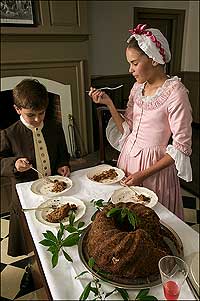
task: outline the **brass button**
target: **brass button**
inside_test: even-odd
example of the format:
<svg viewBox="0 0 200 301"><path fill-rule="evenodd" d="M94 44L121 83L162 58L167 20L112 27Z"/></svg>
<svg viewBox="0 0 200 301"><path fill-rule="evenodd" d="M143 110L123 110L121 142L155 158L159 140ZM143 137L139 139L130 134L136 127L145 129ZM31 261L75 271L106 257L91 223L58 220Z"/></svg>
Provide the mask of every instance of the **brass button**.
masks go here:
<svg viewBox="0 0 200 301"><path fill-rule="evenodd" d="M45 165L44 169L47 170L47 167Z"/></svg>
<svg viewBox="0 0 200 301"><path fill-rule="evenodd" d="M39 140L38 139L38 143L41 143L43 141Z"/></svg>
<svg viewBox="0 0 200 301"><path fill-rule="evenodd" d="M43 160L43 163L46 163L46 160Z"/></svg>
<svg viewBox="0 0 200 301"><path fill-rule="evenodd" d="M40 155L43 157L46 155L43 153Z"/></svg>
<svg viewBox="0 0 200 301"><path fill-rule="evenodd" d="M39 137L40 135L38 132L37 136Z"/></svg>

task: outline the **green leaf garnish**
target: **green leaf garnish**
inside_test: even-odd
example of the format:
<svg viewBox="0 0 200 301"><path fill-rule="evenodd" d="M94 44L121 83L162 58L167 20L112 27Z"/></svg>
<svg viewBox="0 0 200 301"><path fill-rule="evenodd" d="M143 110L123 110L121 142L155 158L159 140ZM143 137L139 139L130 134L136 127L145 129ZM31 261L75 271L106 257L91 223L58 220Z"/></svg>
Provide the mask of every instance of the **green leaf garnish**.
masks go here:
<svg viewBox="0 0 200 301"><path fill-rule="evenodd" d="M111 217L115 215L119 214L120 211L120 214L122 209L120 208L112 208L112 209L108 211L106 215L107 217Z"/></svg>
<svg viewBox="0 0 200 301"><path fill-rule="evenodd" d="M84 289L83 292L80 297L79 300L86 300L89 295L91 287L91 283L90 281Z"/></svg>
<svg viewBox="0 0 200 301"><path fill-rule="evenodd" d="M72 258L70 257L68 253L67 253L63 250L62 250L64 255L67 260L73 262Z"/></svg>
<svg viewBox="0 0 200 301"><path fill-rule="evenodd" d="M117 291L119 292L123 299L124 300L128 301L129 300L129 296L127 291L124 289L120 288L116 288Z"/></svg>
<svg viewBox="0 0 200 301"><path fill-rule="evenodd" d="M114 290L105 294L105 298L106 298L112 294L117 290L115 288Z"/></svg>
<svg viewBox="0 0 200 301"><path fill-rule="evenodd" d="M122 208L121 213L121 218L124 219L125 217L128 213L128 212L127 208Z"/></svg>
<svg viewBox="0 0 200 301"><path fill-rule="evenodd" d="M47 229L46 233L43 233L44 237L49 240L51 240L55 242L57 241L57 239L55 235L52 233L54 232L52 232L48 230Z"/></svg>
<svg viewBox="0 0 200 301"><path fill-rule="evenodd" d="M55 252L52 257L52 264L53 268L57 265L58 261L58 252Z"/></svg>
<svg viewBox="0 0 200 301"><path fill-rule="evenodd" d="M89 258L88 264L91 269L94 267L95 263L95 261L93 257Z"/></svg>
<svg viewBox="0 0 200 301"><path fill-rule="evenodd" d="M71 225L67 225L65 228L68 232L73 233L73 232L77 232L77 228Z"/></svg>
<svg viewBox="0 0 200 301"><path fill-rule="evenodd" d="M137 224L137 219L136 215L132 212L128 211L128 218L129 222L133 227L133 229L135 229Z"/></svg>
<svg viewBox="0 0 200 301"><path fill-rule="evenodd" d="M73 226L73 225L75 218L75 214L73 211L69 216L69 224Z"/></svg>
<svg viewBox="0 0 200 301"><path fill-rule="evenodd" d="M74 225L75 214L72 212L69 217L69 223L70 224L65 227L62 223L60 223L60 227L58 231L56 236L50 231L48 230L42 235L46 238L39 243L43 245L43 246L50 247L46 250L52 253L52 266L54 267L57 265L60 251L61 250L66 260L72 262L73 260L65 250L63 250L63 247L70 247L75 245L78 243L80 236L84 229L80 230L80 228L84 226L84 222L79 222L77 229ZM72 234L69 235L63 239L64 231L66 230Z"/></svg>
<svg viewBox="0 0 200 301"><path fill-rule="evenodd" d="M79 222L78 225L78 229L82 228L85 224L84 222Z"/></svg>
<svg viewBox="0 0 200 301"><path fill-rule="evenodd" d="M74 278L77 279L77 278L82 276L83 275L87 273L89 273L89 271L84 271L82 272Z"/></svg>
<svg viewBox="0 0 200 301"><path fill-rule="evenodd" d="M58 241L60 241L63 235L64 231L64 229L65 229L63 224L61 223L60 222L60 227L58 231L57 236Z"/></svg>
<svg viewBox="0 0 200 301"><path fill-rule="evenodd" d="M141 289L137 296L136 295L136 300L141 298L145 296L149 293L150 289L148 288L146 289Z"/></svg>
<svg viewBox="0 0 200 301"><path fill-rule="evenodd" d="M94 287L91 286L90 289L95 295L96 297L98 294L98 288Z"/></svg>
<svg viewBox="0 0 200 301"><path fill-rule="evenodd" d="M39 242L39 243L43 245L44 246L50 246L54 244L55 243L51 240L45 239Z"/></svg>
<svg viewBox="0 0 200 301"><path fill-rule="evenodd" d="M74 233L70 234L64 241L63 239L62 246L67 247L73 246L76 245L79 240L79 234L78 233Z"/></svg>
<svg viewBox="0 0 200 301"><path fill-rule="evenodd" d="M51 246L46 250L49 251L53 254L57 252L58 250L58 246L55 244Z"/></svg>
<svg viewBox="0 0 200 301"><path fill-rule="evenodd" d="M115 216L117 221L119 224L123 224L125 220L125 217L127 217L129 223L133 228L134 231L137 225L138 225L139 219L135 213L127 208L113 208L107 212L106 216L109 217L113 217Z"/></svg>
<svg viewBox="0 0 200 301"><path fill-rule="evenodd" d="M158 300L155 296L149 295L147 296L145 296L141 299L138 300L147 301L151 301Z"/></svg>

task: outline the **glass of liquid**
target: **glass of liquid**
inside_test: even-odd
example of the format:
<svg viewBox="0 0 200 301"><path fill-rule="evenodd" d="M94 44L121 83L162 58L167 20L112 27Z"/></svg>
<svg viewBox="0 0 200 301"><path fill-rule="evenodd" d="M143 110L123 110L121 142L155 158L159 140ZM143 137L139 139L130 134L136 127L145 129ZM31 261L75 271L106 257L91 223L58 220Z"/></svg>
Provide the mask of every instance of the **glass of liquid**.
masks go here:
<svg viewBox="0 0 200 301"><path fill-rule="evenodd" d="M189 268L186 262L182 259L178 257L174 256L165 256L160 259L158 264L162 282L164 293L166 300L178 300L181 288L184 282L187 277L189 272Z"/></svg>

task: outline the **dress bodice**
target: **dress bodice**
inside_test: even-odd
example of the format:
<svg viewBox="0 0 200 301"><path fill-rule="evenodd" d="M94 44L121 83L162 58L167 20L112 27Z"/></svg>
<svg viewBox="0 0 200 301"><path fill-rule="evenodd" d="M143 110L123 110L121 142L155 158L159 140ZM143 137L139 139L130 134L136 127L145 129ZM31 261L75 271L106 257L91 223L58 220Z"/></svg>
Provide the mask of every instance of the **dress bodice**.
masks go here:
<svg viewBox="0 0 200 301"><path fill-rule="evenodd" d="M140 148L149 147L156 145L167 146L170 136L172 135L174 146L185 154L191 154L191 127L189 126L192 120L191 117L191 107L189 102L187 90L176 76L165 81L165 83L159 88L154 96L143 96L142 91L144 87L144 84L135 83L131 91L125 115L125 119L129 126L131 133L128 138L132 144Z"/></svg>

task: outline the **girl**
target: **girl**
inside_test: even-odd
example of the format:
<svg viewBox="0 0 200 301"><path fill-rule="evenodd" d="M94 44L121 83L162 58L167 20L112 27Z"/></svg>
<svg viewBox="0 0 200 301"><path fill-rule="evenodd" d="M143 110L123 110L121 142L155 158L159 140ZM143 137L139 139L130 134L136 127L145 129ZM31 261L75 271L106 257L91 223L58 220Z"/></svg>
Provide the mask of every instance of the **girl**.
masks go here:
<svg viewBox="0 0 200 301"><path fill-rule="evenodd" d="M177 76L171 77L167 76L165 72L165 64L169 62L171 58L168 42L159 30L151 28L147 29L146 25L139 24L135 29L131 30L131 35L127 41L126 56L130 66L129 71L135 78L136 82L130 92L129 100L127 104L125 115L121 116L117 111L112 101L106 93L91 87L89 95L95 103L107 105L111 113L112 117L108 124L106 131L107 137L111 145L120 151L117 166L125 171L127 177L123 183L127 185L140 185L148 188L154 191L158 196L160 202L179 217L183 220L183 207L178 176L187 181L192 181L192 174L189 155L191 155L191 138L192 132L191 125L192 119L191 112L191 108L188 97L188 91ZM173 143L168 145L171 134ZM119 131L116 137L116 127Z"/></svg>

